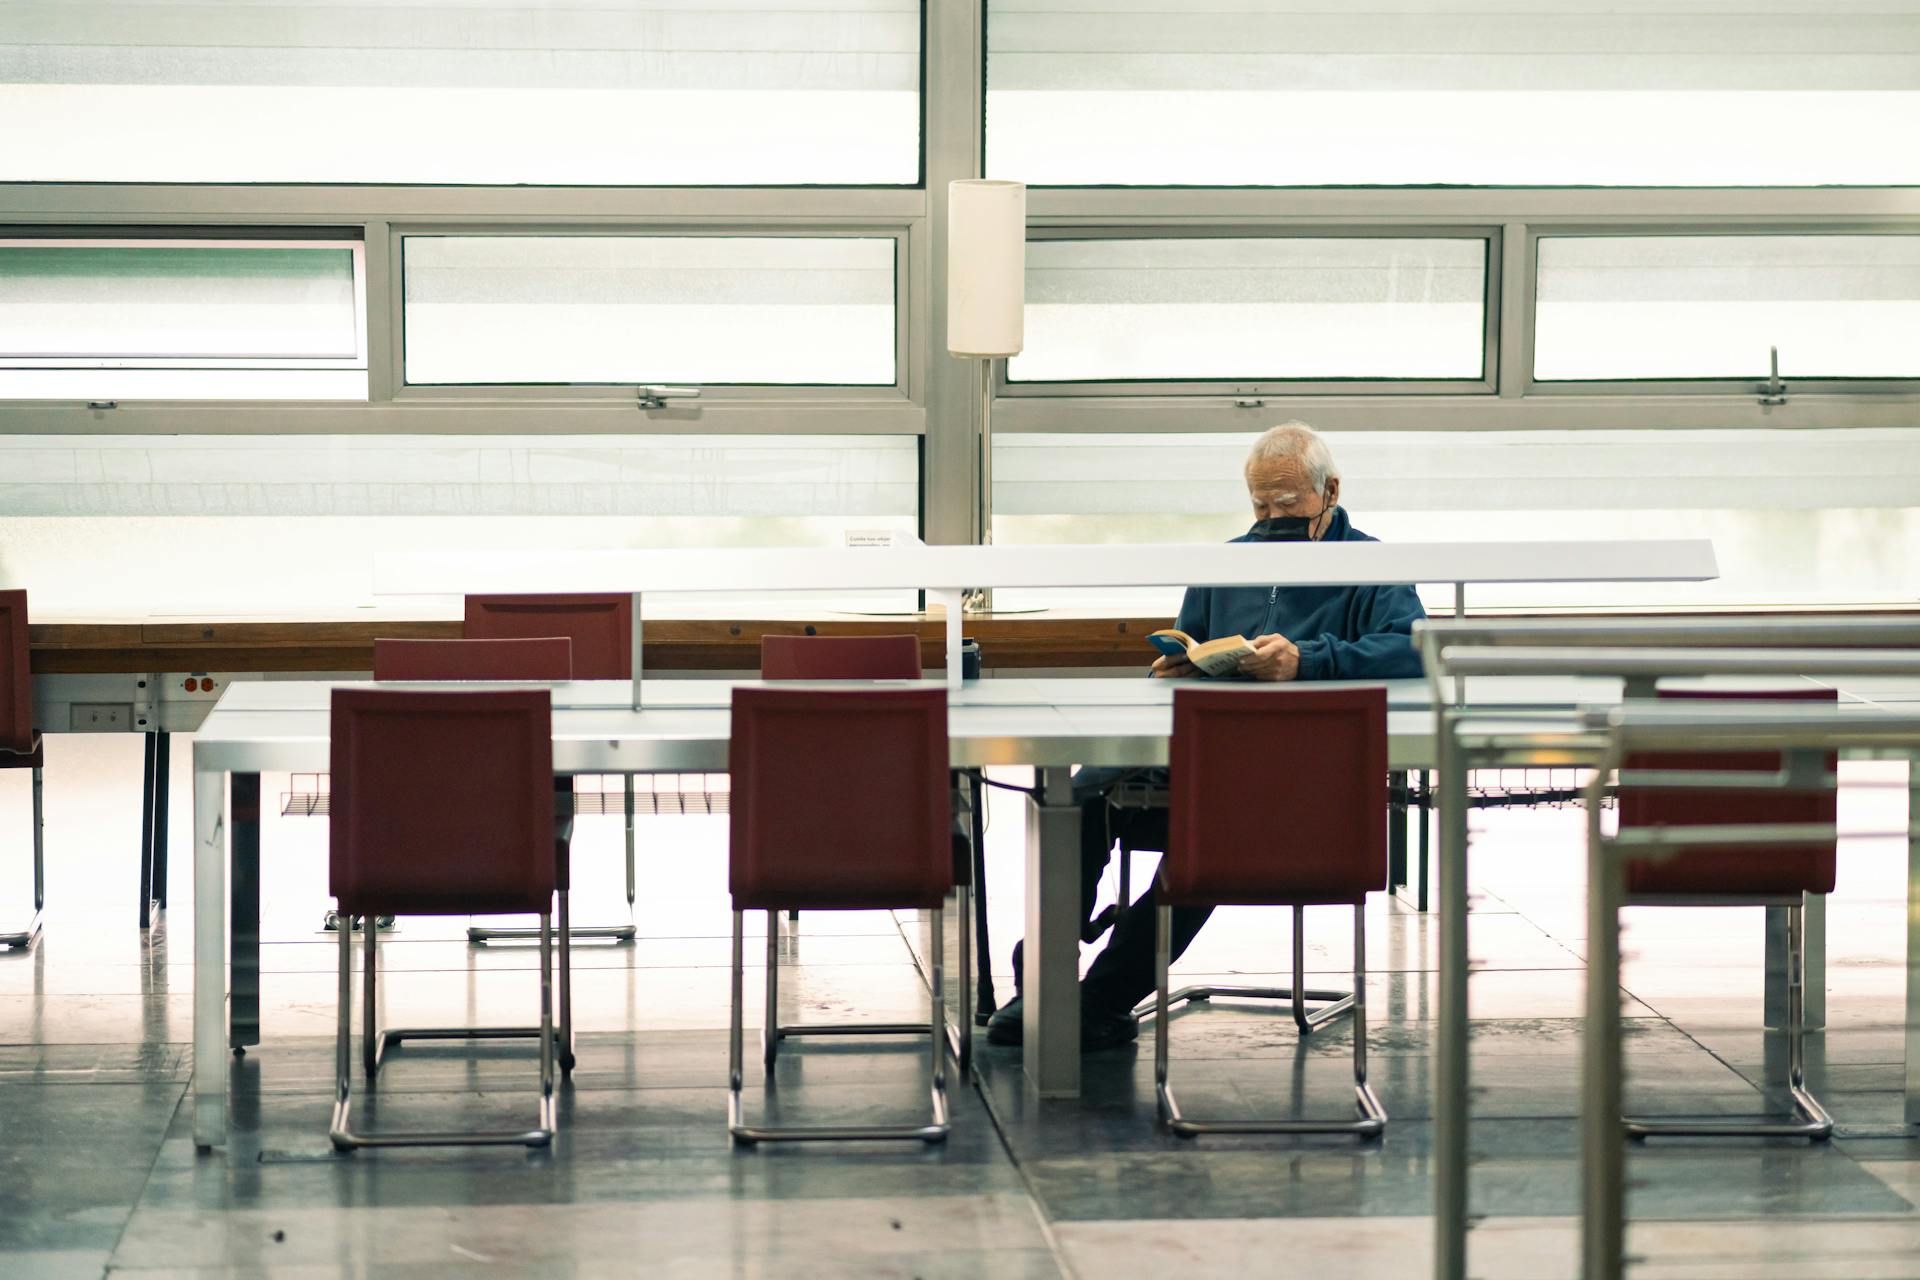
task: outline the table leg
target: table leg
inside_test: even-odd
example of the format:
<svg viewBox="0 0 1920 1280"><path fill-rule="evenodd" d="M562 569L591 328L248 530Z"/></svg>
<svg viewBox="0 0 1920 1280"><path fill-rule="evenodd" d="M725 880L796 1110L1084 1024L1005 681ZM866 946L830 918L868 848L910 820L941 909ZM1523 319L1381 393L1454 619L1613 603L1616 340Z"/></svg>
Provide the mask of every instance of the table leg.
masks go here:
<svg viewBox="0 0 1920 1280"><path fill-rule="evenodd" d="M1908 762L1908 809L1907 959L1905 1007L1904 1123L1909 1126L1920 1126L1920 755Z"/></svg>
<svg viewBox="0 0 1920 1280"><path fill-rule="evenodd" d="M156 761L155 734L142 733L143 756L142 821L138 875L138 928L143 931L150 929L153 898L153 875L155 780Z"/></svg>
<svg viewBox="0 0 1920 1280"><path fill-rule="evenodd" d="M194 898L195 908L193 1134L196 1147L203 1150L226 1142L226 1085L228 1070L225 1020L226 994L226 843L225 816L227 780L223 772L195 770L194 784Z"/></svg>
<svg viewBox="0 0 1920 1280"><path fill-rule="evenodd" d="M231 946L230 959L229 1046L235 1050L259 1044L260 884L260 776L256 773L233 773L231 783L231 815L232 910L230 920Z"/></svg>
<svg viewBox="0 0 1920 1280"><path fill-rule="evenodd" d="M1388 886L1390 893L1408 884L1407 865L1407 807L1406 802L1408 775L1405 771L1396 771L1389 774L1390 792L1395 798L1390 801L1388 820L1389 866Z"/></svg>
<svg viewBox="0 0 1920 1280"><path fill-rule="evenodd" d="M1077 1097L1080 1087L1079 935L1080 931L1080 809L1073 799L1070 770L1064 768L1036 769L1036 792L1028 806L1026 929L1023 951L1024 1059L1029 1088L1042 1097Z"/></svg>
<svg viewBox="0 0 1920 1280"><path fill-rule="evenodd" d="M169 806L171 745L168 731L157 731L153 736L155 744L154 818L151 867L153 907L163 911L168 905Z"/></svg>
<svg viewBox="0 0 1920 1280"><path fill-rule="evenodd" d="M1438 871L1440 930L1438 1017L1434 1109L1434 1275L1437 1280L1467 1280L1467 1237L1469 1229L1468 1159L1469 1085L1468 932L1466 763L1452 723L1443 710L1437 736L1439 792Z"/></svg>

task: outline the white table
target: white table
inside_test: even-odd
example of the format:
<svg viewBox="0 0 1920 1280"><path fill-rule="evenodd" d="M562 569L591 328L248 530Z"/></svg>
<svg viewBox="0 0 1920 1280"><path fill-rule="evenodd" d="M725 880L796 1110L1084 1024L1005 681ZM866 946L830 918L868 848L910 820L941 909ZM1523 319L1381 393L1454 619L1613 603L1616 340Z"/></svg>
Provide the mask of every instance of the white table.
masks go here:
<svg viewBox="0 0 1920 1280"><path fill-rule="evenodd" d="M642 707L643 595L662 592L920 590L945 609L948 685L959 689L963 592L973 588L1384 585L1455 583L1457 614L1468 583L1702 581L1718 576L1712 545L1707 539L1519 542L1332 542L1018 546L905 546L875 548L602 550L518 552L401 552L376 556L373 590L381 595L629 593L633 599L631 708Z"/></svg>

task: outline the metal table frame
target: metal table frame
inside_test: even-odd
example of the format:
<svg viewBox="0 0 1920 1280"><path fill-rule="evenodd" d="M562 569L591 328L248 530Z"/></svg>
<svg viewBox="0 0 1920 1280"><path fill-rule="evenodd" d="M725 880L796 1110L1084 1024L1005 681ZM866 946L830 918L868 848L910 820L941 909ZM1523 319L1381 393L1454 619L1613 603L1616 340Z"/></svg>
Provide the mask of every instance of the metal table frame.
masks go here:
<svg viewBox="0 0 1920 1280"><path fill-rule="evenodd" d="M1584 713L1492 709L1443 705L1437 717L1440 975L1435 1080L1434 1223L1436 1280L1466 1280L1468 1274L1470 1077L1468 1008L1467 777L1474 767L1544 765L1598 769L1606 766L1611 738ZM1920 674L1920 658L1910 652L1799 647L1861 639L1846 623L1744 620L1709 623L1674 623L1651 629L1575 623L1423 623L1416 632L1439 703L1444 680L1507 674L1605 676L1623 680L1630 715L1662 714L1658 707L1636 703L1662 677L1736 676L1810 679ZM1790 722L1803 725L1844 716L1853 736L1835 745L1848 758L1907 758L1910 762L1904 1128L1920 1127L1920 823L1920 734L1904 728L1909 718L1863 700L1851 706L1796 709L1797 720L1773 708L1753 725ZM1920 618L1862 620L1871 643L1920 646ZM1617 936L1610 968L1604 956L1588 959L1594 999L1615 997L1593 974L1617 973ZM1589 1280L1618 1273L1595 1269ZM1701 648L1673 647L1691 640Z"/></svg>

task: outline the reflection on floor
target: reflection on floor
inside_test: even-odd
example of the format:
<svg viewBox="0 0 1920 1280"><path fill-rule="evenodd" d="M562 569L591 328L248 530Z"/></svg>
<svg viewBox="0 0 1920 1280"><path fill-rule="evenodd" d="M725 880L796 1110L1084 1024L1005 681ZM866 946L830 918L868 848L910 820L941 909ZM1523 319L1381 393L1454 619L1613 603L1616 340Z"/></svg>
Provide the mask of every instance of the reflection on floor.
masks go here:
<svg viewBox="0 0 1920 1280"><path fill-rule="evenodd" d="M139 742L125 736L53 739L47 776L49 903L45 940L30 955L0 954L0 1267L8 1277L160 1272L619 1274L982 1277L1082 1275L1413 1277L1427 1274L1434 921L1382 899L1369 912L1373 1077L1393 1122L1376 1146L1334 1138L1171 1138L1153 1127L1150 1042L1087 1059L1085 1101L1036 1105L1023 1098L1014 1055L985 1051L981 1089L956 1088L954 1137L941 1149L894 1143L730 1151L723 1126L727 954L723 819L643 819L638 944L579 948L575 962L582 1063L562 1097L563 1135L552 1154L449 1150L331 1155L328 1146L335 951L317 926L326 903L324 822L271 816L264 827L263 1045L232 1063L235 1136L226 1154L196 1156L187 1129L191 980L188 743L176 744L174 902L148 938L134 929ZM1634 1277L1920 1277L1920 1139L1898 1136L1904 851L1896 842L1850 841L1830 914L1829 1029L1811 1040L1811 1081L1841 1125L1834 1143L1670 1140L1631 1155ZM1583 928L1578 817L1549 811L1476 818L1474 1205L1473 1273L1544 1280L1576 1274L1577 1064ZM1740 1115L1779 1101L1762 1087L1779 1050L1762 1031L1758 911L1630 912L1625 997L1633 1109ZM1331 1026L1302 1049L1286 1016L1224 1006L1181 1014L1173 1032L1184 1103L1208 1114L1346 1113L1348 1029ZM458 921L403 919L383 946L382 1015L391 1022L520 1021L534 1010L536 956L523 946L467 947ZM901 924L878 914L807 914L781 944L788 1017L910 1019L925 999ZM535 1072L524 1048L403 1048L357 1113L364 1122L423 1127L524 1124L533 1114ZM803 1123L919 1114L925 1057L913 1043L815 1041L784 1053L771 1091L753 1090L752 1104ZM1186 974L1280 975L1290 951L1286 911L1221 912L1180 968ZM1020 926L1022 818L1018 796L998 795L990 834L994 956L1001 969ZM576 918L624 917L619 819L580 821ZM0 777L0 923L26 891L24 776ZM1321 985L1339 985L1349 943L1341 911L1309 912L1308 960ZM1888 830L1902 818L1899 792L1861 790L1842 802L1854 830Z"/></svg>

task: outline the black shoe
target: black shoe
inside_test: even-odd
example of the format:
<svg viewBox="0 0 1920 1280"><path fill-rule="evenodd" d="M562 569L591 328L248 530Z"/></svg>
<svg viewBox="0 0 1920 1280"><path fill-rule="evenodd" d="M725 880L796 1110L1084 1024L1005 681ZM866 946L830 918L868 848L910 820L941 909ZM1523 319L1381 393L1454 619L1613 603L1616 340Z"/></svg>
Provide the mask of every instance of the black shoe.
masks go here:
<svg viewBox="0 0 1920 1280"><path fill-rule="evenodd" d="M1012 1001L991 1015L987 1024L987 1039L990 1044L1006 1046L1016 1046L1023 1043L1024 1031L1023 999L1017 995Z"/></svg>
<svg viewBox="0 0 1920 1280"><path fill-rule="evenodd" d="M1138 1037L1138 1021L1129 1010L1116 1010L1099 1008L1083 1004L1081 1016L1081 1049L1083 1054L1116 1048L1136 1041Z"/></svg>
<svg viewBox="0 0 1920 1280"><path fill-rule="evenodd" d="M1138 1022L1129 1011L1117 1011L1083 1005L1081 1016L1081 1052L1097 1052L1134 1042L1138 1037ZM1023 998L1017 997L989 1018L987 1033L988 1043L1005 1046L1018 1046L1024 1041L1024 1020Z"/></svg>

